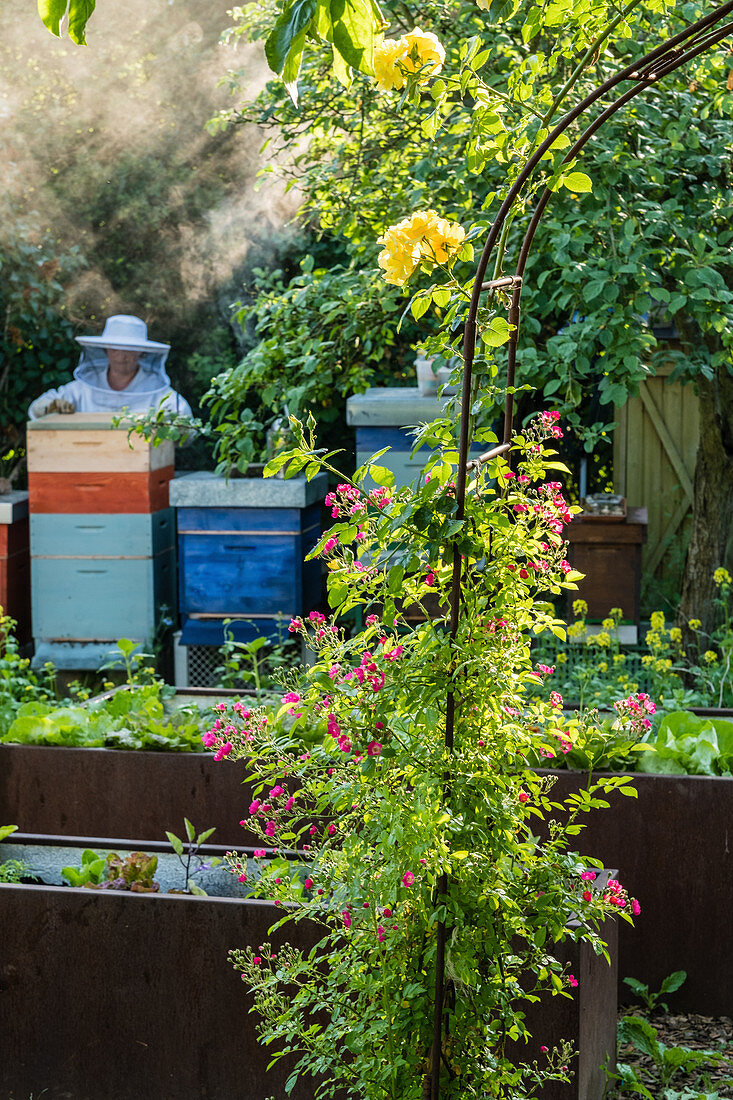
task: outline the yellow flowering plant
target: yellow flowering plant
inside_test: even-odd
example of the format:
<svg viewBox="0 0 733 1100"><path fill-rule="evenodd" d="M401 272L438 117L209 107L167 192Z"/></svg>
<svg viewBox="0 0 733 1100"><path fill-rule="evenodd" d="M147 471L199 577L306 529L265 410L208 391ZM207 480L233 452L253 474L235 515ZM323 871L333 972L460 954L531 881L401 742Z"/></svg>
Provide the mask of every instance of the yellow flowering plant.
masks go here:
<svg viewBox="0 0 733 1100"><path fill-rule="evenodd" d="M462 247L466 231L458 224L441 217L433 209L414 213L392 226L377 241L384 246L378 257L379 266L383 269L385 281L398 285L405 285L420 265L429 271L438 265L448 270L460 253L466 259L471 254L464 251Z"/></svg>
<svg viewBox="0 0 733 1100"><path fill-rule="evenodd" d="M406 86L418 87L427 85L431 79L441 72L446 56L445 50L435 34L416 27L412 31L396 39L382 39L375 45L374 62L374 75L378 88L383 91L401 90Z"/></svg>

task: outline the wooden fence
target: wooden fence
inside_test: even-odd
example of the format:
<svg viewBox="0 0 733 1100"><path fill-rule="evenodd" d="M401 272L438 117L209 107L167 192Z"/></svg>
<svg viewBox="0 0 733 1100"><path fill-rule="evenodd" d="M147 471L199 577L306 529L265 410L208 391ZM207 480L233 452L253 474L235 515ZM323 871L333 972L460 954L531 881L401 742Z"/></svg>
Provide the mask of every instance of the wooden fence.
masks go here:
<svg viewBox="0 0 733 1100"><path fill-rule="evenodd" d="M648 537L643 556L643 571L648 577L657 572L674 540L685 537L694 494L693 485L699 437L699 404L693 385L667 382L672 367L661 367L655 376L641 384L638 397L630 398L625 405L616 409L616 429L614 435L614 490L624 495L629 505L647 506L649 519Z"/></svg>

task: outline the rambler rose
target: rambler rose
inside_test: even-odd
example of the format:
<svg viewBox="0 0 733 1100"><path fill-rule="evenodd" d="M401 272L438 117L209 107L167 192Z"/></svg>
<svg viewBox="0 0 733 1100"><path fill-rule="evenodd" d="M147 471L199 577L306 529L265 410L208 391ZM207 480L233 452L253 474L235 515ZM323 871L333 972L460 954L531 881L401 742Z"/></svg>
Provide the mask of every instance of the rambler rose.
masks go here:
<svg viewBox="0 0 733 1100"><path fill-rule="evenodd" d="M409 77L417 74L417 83L422 85L441 72L445 59L445 50L434 33L423 31L416 27L412 31L398 39L384 39L375 45L374 72L378 87L383 91L402 90Z"/></svg>

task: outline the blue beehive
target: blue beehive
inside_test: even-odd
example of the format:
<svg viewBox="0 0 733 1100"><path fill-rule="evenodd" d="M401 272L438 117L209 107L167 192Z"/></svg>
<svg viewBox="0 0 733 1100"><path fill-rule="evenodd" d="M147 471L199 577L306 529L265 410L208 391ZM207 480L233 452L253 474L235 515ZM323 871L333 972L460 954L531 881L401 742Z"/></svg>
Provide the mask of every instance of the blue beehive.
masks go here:
<svg viewBox="0 0 733 1100"><path fill-rule="evenodd" d="M223 619L233 620L229 629L237 640L246 640L258 634L275 636L283 630L278 617L290 618L307 612L319 604L321 596L321 562L303 560L321 535L321 506L327 490L327 476L323 473L308 483L304 477L287 480L252 478L226 480L211 473L194 473L175 478L169 493L177 511L179 573L179 607L183 623L182 644L220 645L224 639Z"/></svg>
<svg viewBox="0 0 733 1100"><path fill-rule="evenodd" d="M373 455L387 446L391 449L378 459L378 463L394 472L396 488L411 484L424 468L431 452L423 447L411 456L414 439L408 427L431 422L445 415L445 405L448 399L421 395L417 387L374 387L359 395L354 395L347 400L347 423L356 429L356 460L359 467ZM487 447L478 445L472 448L472 455L479 455Z"/></svg>
<svg viewBox="0 0 733 1100"><path fill-rule="evenodd" d="M31 516L31 541L33 556L32 615L35 638L48 643L114 642L122 636L146 643L151 639L164 608L170 614L174 613L176 596L174 526L174 511L169 508L150 514L35 514Z"/></svg>

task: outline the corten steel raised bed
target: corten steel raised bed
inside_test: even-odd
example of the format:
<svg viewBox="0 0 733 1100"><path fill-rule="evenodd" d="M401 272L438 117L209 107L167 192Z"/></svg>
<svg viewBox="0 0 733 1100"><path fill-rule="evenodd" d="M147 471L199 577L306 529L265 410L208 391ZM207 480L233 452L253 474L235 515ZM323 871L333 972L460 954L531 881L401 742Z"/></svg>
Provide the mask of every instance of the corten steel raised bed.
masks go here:
<svg viewBox="0 0 733 1100"><path fill-rule="evenodd" d="M0 1059L0 1095L24 1100L32 1094L50 1100L256 1100L282 1093L289 1070L283 1063L265 1073L273 1051L258 1045L249 999L239 976L226 961L228 948L272 942L275 946L286 938L282 932L269 938L268 929L282 913L269 902L107 892L56 887L0 885L0 1011L3 1055ZM287 930L287 937L308 950L320 934L303 922ZM294 1100L312 1100L311 1082L295 1087Z"/></svg>
<svg viewBox="0 0 733 1100"><path fill-rule="evenodd" d="M213 839L217 844L236 846L259 844L259 839L239 826L253 797L249 786L242 783L245 768L224 761L214 762L212 753L194 753L39 746L0 743L0 821L16 824L21 832L82 837L128 836L147 841L163 840L167 829L179 834L186 816L200 830L217 827ZM180 695L210 705L229 698L248 698L248 693L226 689L187 689Z"/></svg>
<svg viewBox="0 0 733 1100"><path fill-rule="evenodd" d="M552 945L551 952L565 964L578 981L572 1000L561 996L547 996L538 1004L528 1007L525 1020L533 1036L529 1045L515 1044L512 1049L515 1058L524 1061L536 1060L541 1067L546 1060L540 1046L551 1048L565 1039L572 1042L578 1054L569 1064L574 1073L570 1084L552 1082L541 1090L541 1100L604 1100L607 1078L602 1066L614 1067L616 1058L618 925L614 920L607 920L602 930L602 935L609 948L610 966L602 956L596 956L590 946L569 941Z"/></svg>
<svg viewBox="0 0 733 1100"><path fill-rule="evenodd" d="M619 932L619 977L636 977L656 990L669 972L686 970L688 977L681 989L672 996L675 1010L712 1015L733 1015L733 954L730 949L733 917L733 780L715 777L633 774L632 781L639 798L633 799L614 792L607 797L611 808L580 815L586 826L572 842L579 852L599 858L607 866L618 866L621 883L640 901L642 911L633 928L621 921ZM558 779L551 795L559 801L587 782L581 772L550 772ZM628 987L620 986L620 999L629 1000Z"/></svg>
<svg viewBox="0 0 733 1100"><path fill-rule="evenodd" d="M252 1100L281 1095L292 1061L265 1072L274 1051L257 1044L254 1019L247 1011L251 1003L240 978L227 963L227 949L288 941L309 951L322 932L305 921L269 936L267 931L283 912L265 901L104 892L63 887L0 885L0 1004L4 1055L0 1060L0 1095L21 1098L41 1093L48 1100ZM602 1100L605 1077L599 1067L607 1058L614 1059L616 1006L615 926L603 932L611 948L612 967L584 946L568 943L555 948L580 982L572 1000L556 997L530 1008L529 1023L535 1034L532 1043L515 1047L516 1058L544 1060L540 1047L568 1039L581 1054L572 1063L575 1074L571 1085L552 1085L543 1092L543 1100ZM312 1100L313 1085L309 1078L293 1090L294 1100Z"/></svg>
<svg viewBox="0 0 733 1100"><path fill-rule="evenodd" d="M211 754L31 746L0 744L0 821L16 824L22 832L98 837L123 835L145 841L165 839L166 829L181 835L184 815L200 830L216 826L213 842L234 846L255 844L257 839L240 827L239 821L247 818L247 809L253 797L249 786L241 782L246 770L225 761L215 762Z"/></svg>

